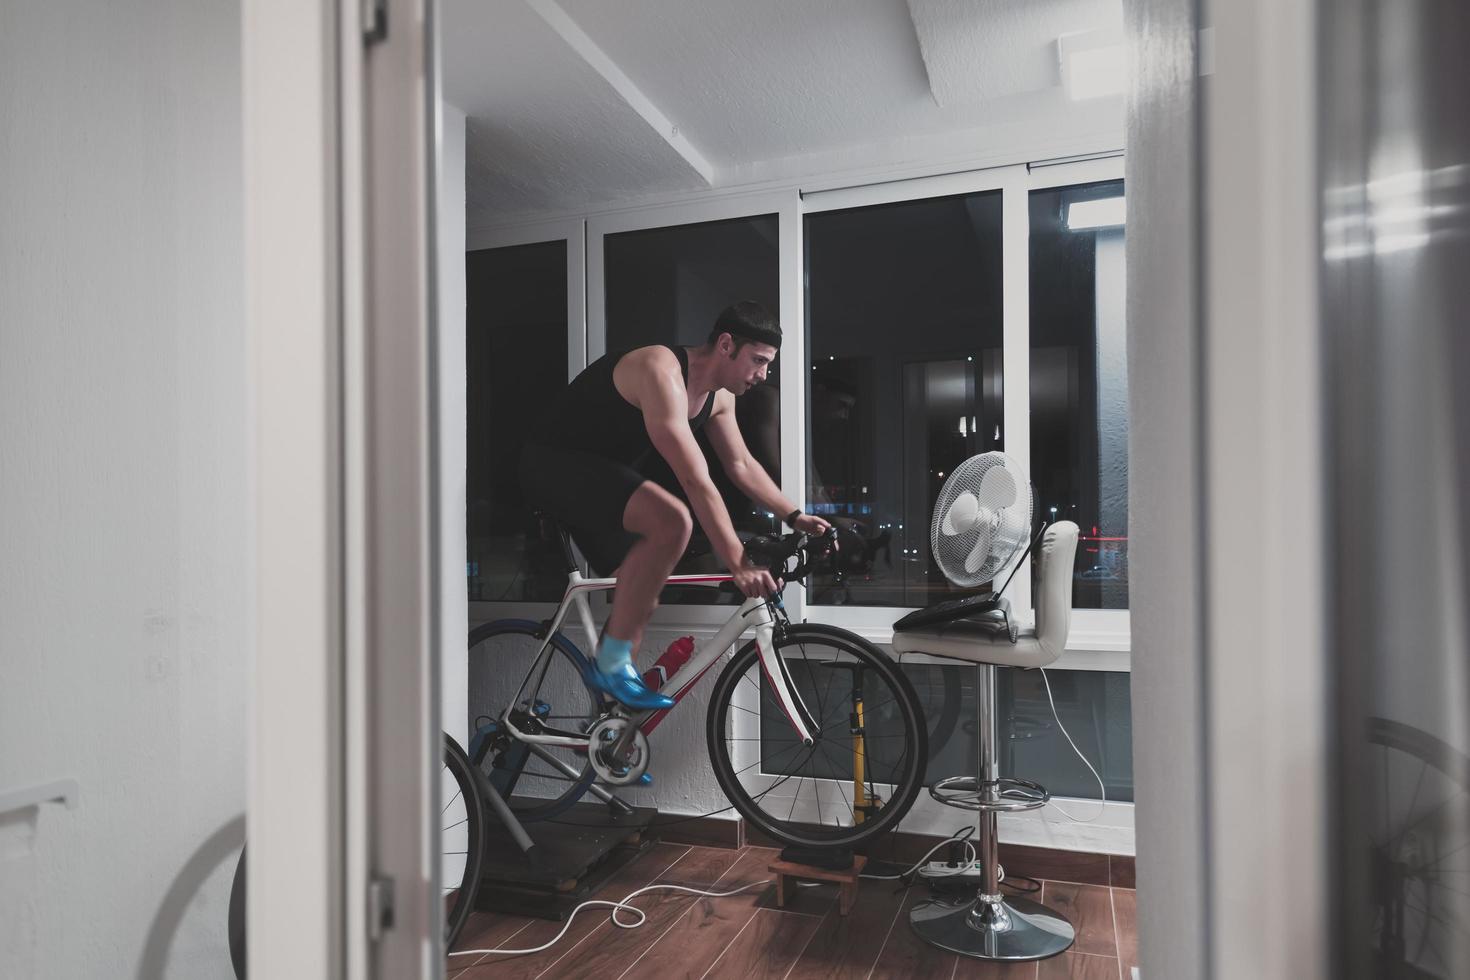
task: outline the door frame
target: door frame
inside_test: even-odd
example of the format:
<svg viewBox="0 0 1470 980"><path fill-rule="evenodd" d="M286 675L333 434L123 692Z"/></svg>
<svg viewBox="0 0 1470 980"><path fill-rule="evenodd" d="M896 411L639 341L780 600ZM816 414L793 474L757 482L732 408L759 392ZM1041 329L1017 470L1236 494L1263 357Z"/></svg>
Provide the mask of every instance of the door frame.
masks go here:
<svg viewBox="0 0 1470 980"><path fill-rule="evenodd" d="M439 135L436 1L251 0L243 5L247 314L259 463L255 489L259 569L247 793L249 962L257 976L436 977L443 973L433 812L438 791L437 575L434 199Z"/></svg>

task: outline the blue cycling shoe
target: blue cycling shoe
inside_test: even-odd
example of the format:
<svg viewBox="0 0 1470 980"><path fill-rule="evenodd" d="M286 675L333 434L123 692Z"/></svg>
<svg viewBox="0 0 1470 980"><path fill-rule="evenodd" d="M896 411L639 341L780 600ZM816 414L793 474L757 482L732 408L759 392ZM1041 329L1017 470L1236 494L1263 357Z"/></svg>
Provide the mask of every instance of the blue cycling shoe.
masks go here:
<svg viewBox="0 0 1470 980"><path fill-rule="evenodd" d="M626 707L637 710L665 710L673 707L675 703L673 699L649 689L632 663L623 663L614 668L612 672L605 672L594 663L586 672L586 682Z"/></svg>

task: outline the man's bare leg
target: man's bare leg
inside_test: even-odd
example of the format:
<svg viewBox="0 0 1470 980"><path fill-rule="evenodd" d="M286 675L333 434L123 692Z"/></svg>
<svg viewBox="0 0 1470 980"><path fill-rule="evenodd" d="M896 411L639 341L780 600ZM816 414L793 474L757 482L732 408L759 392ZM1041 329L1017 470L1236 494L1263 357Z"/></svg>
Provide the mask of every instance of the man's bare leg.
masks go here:
<svg viewBox="0 0 1470 980"><path fill-rule="evenodd" d="M672 700L648 690L631 662L631 653L641 639L645 627L657 604L657 597L688 542L692 529L692 520L686 505L654 483L644 482L630 498L624 510L624 528L640 537L619 567L612 609L596 654L597 666L605 691L630 708L649 709L672 707Z"/></svg>

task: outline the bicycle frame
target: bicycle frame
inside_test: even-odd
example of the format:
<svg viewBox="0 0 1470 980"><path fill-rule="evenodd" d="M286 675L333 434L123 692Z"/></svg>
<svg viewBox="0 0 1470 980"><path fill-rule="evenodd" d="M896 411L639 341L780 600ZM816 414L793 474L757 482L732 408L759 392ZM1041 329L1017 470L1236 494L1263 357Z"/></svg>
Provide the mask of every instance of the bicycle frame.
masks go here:
<svg viewBox="0 0 1470 980"><path fill-rule="evenodd" d="M688 660L659 690L677 700L748 630L754 630L761 667L768 684L799 739L806 745L813 744L815 723L790 678L786 667L776 650L774 640L776 621L774 606L779 603L779 595L771 599L747 598L710 640L698 645ZM590 741L586 735L530 733L517 728L511 716L532 676L545 667L554 651L550 641L575 606L589 641L589 649L595 650L598 635L587 598L591 593L615 588L616 578L584 578L578 570L570 572L568 587L547 630L546 639L521 684L499 721L517 740L530 744L586 747ZM671 575L666 584L716 587L733 579L729 574ZM631 712L619 704L614 711L631 719L630 730L636 730L656 711Z"/></svg>

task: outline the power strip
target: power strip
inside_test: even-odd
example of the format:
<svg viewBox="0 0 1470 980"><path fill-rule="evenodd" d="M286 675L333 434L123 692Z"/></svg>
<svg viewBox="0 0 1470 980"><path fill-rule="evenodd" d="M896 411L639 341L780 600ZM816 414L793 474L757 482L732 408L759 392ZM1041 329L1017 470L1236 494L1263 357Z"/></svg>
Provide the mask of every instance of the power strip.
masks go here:
<svg viewBox="0 0 1470 980"><path fill-rule="evenodd" d="M918 869L918 876L925 878L980 879L983 875L983 869L978 861L971 863L969 867L961 865L952 865L937 861L931 861Z"/></svg>
<svg viewBox="0 0 1470 980"><path fill-rule="evenodd" d="M954 879L963 881L978 880L983 878L983 866L977 859L967 868L961 865L952 865L932 860L918 870L918 875L923 878L930 879ZM1003 881L1005 876L1003 865L997 869L999 879Z"/></svg>

